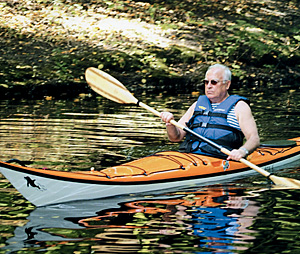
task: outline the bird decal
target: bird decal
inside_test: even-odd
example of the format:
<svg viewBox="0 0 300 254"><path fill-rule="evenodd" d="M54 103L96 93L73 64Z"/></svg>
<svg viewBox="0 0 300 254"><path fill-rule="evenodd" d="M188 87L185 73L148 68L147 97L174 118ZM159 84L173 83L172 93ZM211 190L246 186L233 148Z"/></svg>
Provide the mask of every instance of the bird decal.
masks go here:
<svg viewBox="0 0 300 254"><path fill-rule="evenodd" d="M36 188L41 189L40 186L36 185L35 180L31 179L29 176L25 176L27 177L23 177L26 179L27 183L27 187L31 187L29 186Z"/></svg>

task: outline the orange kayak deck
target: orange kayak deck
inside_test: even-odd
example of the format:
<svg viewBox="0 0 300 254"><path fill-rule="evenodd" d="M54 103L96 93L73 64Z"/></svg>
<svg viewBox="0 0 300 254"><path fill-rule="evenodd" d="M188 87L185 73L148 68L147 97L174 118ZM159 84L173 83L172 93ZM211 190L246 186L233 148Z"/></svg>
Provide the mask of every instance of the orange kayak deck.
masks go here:
<svg viewBox="0 0 300 254"><path fill-rule="evenodd" d="M239 172L248 171L249 167L239 162L233 161L207 156L190 153L182 153L175 151L164 151L136 160L116 166L107 168L99 171L94 170L69 172L46 169L39 169L14 165L8 163L0 162L5 167L20 171L26 173L32 173L43 177L56 178L73 181L76 180L93 182L120 183L125 183L154 182L183 179L188 178L202 178L220 175L224 175ZM254 151L247 159L254 164L260 167L265 167L266 170L272 170L274 163L287 160L298 155L300 156L300 137L293 139L297 142L295 146L282 148L276 147L261 147ZM288 161L284 165L288 165Z"/></svg>
<svg viewBox="0 0 300 254"><path fill-rule="evenodd" d="M239 162L233 161L207 156L189 153L182 153L174 151L157 152L156 154L117 166L104 169L100 171L90 170L92 171L77 172L84 175L90 175L107 178L110 181L152 181L191 177L195 176L199 177L207 175L230 173L234 171L239 171L248 170L249 167ZM279 148L281 147L262 147L253 152L247 159L254 164L260 167L300 154L300 138L295 138L296 144L295 146Z"/></svg>

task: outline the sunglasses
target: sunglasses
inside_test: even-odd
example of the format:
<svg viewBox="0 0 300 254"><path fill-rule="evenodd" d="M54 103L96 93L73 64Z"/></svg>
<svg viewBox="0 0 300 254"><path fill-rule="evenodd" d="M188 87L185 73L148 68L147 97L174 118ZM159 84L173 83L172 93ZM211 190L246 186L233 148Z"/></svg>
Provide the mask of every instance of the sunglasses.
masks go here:
<svg viewBox="0 0 300 254"><path fill-rule="evenodd" d="M209 83L209 82L213 85L215 85L219 83L219 82L223 82L228 80L217 81L219 80L209 80L211 81L207 80L203 80L204 85L208 85Z"/></svg>

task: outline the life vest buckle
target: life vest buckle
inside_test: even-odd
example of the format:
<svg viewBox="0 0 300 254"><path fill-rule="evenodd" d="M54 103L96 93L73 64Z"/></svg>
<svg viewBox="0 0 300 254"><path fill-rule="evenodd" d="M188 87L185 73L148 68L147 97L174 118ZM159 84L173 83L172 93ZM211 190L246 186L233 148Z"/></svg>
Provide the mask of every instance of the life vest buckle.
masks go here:
<svg viewBox="0 0 300 254"><path fill-rule="evenodd" d="M206 110L204 112L203 110L203 115L206 116L208 116L210 111Z"/></svg>
<svg viewBox="0 0 300 254"><path fill-rule="evenodd" d="M201 125L202 128L207 128L208 123L202 122Z"/></svg>

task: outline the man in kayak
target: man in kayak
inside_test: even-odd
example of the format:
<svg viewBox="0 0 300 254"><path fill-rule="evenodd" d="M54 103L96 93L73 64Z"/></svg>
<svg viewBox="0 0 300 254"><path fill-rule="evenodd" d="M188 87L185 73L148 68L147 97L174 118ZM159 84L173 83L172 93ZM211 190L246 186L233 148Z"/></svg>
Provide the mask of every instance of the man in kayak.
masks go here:
<svg viewBox="0 0 300 254"><path fill-rule="evenodd" d="M256 124L250 108L248 99L237 95L229 95L228 90L231 84L231 71L226 65L216 64L209 67L206 73L204 82L205 88L205 95L199 96L198 100L194 102L178 122L182 124L203 136L232 151L229 156L223 155L220 151L201 141L195 137L181 129L171 124L170 121L175 118L171 112L162 112L160 117L165 122L169 139L173 142L179 142L186 138L180 147L180 151L185 152L189 152L226 158L238 161L252 152L259 146L260 142ZM243 145L244 137L247 139Z"/></svg>

